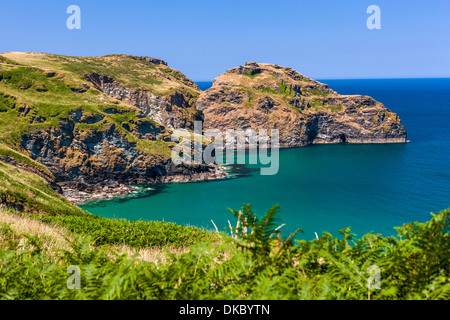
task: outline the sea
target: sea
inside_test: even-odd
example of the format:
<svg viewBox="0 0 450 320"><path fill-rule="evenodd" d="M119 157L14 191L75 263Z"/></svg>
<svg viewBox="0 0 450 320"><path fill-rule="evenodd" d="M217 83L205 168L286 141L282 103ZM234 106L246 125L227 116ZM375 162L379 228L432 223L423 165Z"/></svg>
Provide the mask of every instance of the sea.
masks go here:
<svg viewBox="0 0 450 320"><path fill-rule="evenodd" d="M250 204L254 212L261 218L274 204L280 206L278 224L284 225L280 230L285 238L299 227L304 230L296 238L310 240L326 231L338 237L340 230L348 227L359 237L370 232L386 236L397 235L395 228L414 221L425 222L431 218L431 214L450 207L450 79L371 79L319 80L341 94L361 94L373 97L399 116L407 131L409 143L400 144L351 144L317 145L299 148L283 149L279 150L279 169L276 175L261 175L258 165L229 165L230 178L205 182L176 183L141 186L142 191L132 196L88 203L80 207L91 213L110 218L147 221L152 220L163 221L215 230L214 223L220 231L229 232L229 225L236 226L236 219L228 209L238 210L245 204ZM202 91L212 86L211 82L197 82Z"/></svg>

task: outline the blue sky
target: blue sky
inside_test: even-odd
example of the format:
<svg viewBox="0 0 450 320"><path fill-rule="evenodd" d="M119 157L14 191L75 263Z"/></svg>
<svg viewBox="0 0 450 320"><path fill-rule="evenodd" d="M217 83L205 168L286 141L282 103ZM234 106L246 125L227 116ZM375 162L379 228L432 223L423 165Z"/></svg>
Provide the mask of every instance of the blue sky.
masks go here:
<svg viewBox="0 0 450 320"><path fill-rule="evenodd" d="M308 76L319 79L356 78L450 77L450 0L369 0L272 0L184 1L98 0L71 0L35 1L13 0L0 3L0 52L13 51L44 52L69 55L98 56L114 53L145 55L166 60L170 66L179 70L195 81L209 81L230 68L252 61L272 63L291 67ZM66 27L67 7L74 4L81 8L81 30L70 30ZM366 27L367 7L374 4L381 8L381 30L370 30Z"/></svg>

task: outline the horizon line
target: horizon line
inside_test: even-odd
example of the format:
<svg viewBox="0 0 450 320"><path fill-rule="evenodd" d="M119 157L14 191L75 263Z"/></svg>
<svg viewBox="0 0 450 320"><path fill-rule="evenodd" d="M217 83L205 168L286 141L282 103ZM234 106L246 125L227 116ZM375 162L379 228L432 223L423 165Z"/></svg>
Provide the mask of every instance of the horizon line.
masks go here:
<svg viewBox="0 0 450 320"><path fill-rule="evenodd" d="M391 77L383 78L379 77L373 78L315 78L309 77L317 81L330 80L403 80L424 79L450 79L450 76L446 76L442 77ZM198 82L212 82L215 78L211 80L191 80L197 83Z"/></svg>
<svg viewBox="0 0 450 320"><path fill-rule="evenodd" d="M407 77L367 77L342 77L344 78L336 77L319 77L307 76L316 81L331 80L378 80L399 79L397 80L406 79L450 79L450 75L445 76L433 76L419 77L415 76ZM115 53L103 55L79 55L57 54L48 52L38 51L17 51L11 50L9 51L0 52L0 56L7 53L18 53L39 54L56 55L70 57L83 57L87 58L92 57L92 58L109 56L111 55L115 55L136 56L132 54L122 53ZM216 77L212 79L208 80L193 80L192 78L188 77L190 79L194 82L212 82ZM166 60L160 58L156 58L164 61L168 63ZM175 69L181 72L183 72L179 69ZM272 62L267 64L273 64ZM175 68L168 66L173 69Z"/></svg>

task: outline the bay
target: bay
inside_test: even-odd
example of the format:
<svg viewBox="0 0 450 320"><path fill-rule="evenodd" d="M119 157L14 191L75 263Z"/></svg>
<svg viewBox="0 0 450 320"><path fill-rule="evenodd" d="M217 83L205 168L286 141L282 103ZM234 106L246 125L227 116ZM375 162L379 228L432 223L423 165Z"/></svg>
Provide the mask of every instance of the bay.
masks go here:
<svg viewBox="0 0 450 320"><path fill-rule="evenodd" d="M235 166L231 168L234 178L205 182L145 186L145 191L138 197L107 200L86 204L80 207L92 213L105 217L138 220L169 221L185 225L193 225L212 230L214 221L220 230L228 228L228 219L234 226L235 220L227 208L238 209L248 202L258 215L263 215L267 209L276 204L281 207L281 223L287 224L281 229L286 236L297 228L303 228L304 232L297 237L310 240L323 231L337 235L338 230L351 226L353 232L360 236L368 232L396 235L394 227L413 221L427 221L431 213L450 207L450 79L354 79L350 80L320 80L341 94L361 94L371 96L399 115L407 131L410 142L405 144L317 145L307 147L280 150L280 165L278 173L272 176L261 176L257 165ZM211 86L211 82L198 82L199 87L204 90Z"/></svg>

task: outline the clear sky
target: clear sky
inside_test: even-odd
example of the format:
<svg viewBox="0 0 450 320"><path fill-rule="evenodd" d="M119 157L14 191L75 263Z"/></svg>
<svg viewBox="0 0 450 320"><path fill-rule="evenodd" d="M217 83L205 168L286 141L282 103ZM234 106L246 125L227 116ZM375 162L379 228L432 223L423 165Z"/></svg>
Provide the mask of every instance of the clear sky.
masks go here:
<svg viewBox="0 0 450 320"><path fill-rule="evenodd" d="M208 1L190 0L159 1L123 0L57 0L49 1L1 0L0 5L0 52L13 51L44 52L68 55L95 56L117 53L152 56L166 60L170 66L179 70L195 81L209 81L228 69L251 61L273 63L291 67L308 76L319 79L356 78L450 77L450 0L288 0L212 0ZM81 30L69 30L66 25L68 5L77 4L81 10ZM369 30L365 24L370 15L366 12L368 5L379 5L381 12L381 30Z"/></svg>

